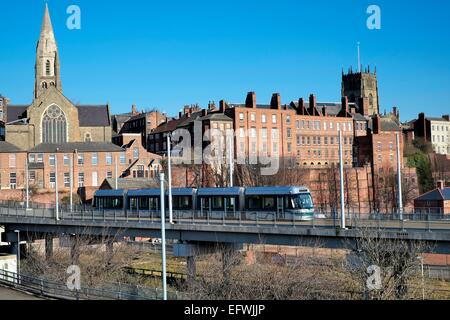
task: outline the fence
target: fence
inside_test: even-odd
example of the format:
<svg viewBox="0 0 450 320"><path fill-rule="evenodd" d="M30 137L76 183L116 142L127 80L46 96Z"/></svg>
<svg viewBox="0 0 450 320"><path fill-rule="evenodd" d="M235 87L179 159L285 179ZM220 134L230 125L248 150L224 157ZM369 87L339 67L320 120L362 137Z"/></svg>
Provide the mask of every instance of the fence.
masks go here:
<svg viewBox="0 0 450 320"><path fill-rule="evenodd" d="M71 290L64 284L28 275L19 275L8 271L0 270L0 284L19 289L41 296L58 299L77 300L163 300L163 293L162 289L123 284L108 284L101 288L80 288L80 290ZM180 297L177 292L168 292L168 300L176 300Z"/></svg>

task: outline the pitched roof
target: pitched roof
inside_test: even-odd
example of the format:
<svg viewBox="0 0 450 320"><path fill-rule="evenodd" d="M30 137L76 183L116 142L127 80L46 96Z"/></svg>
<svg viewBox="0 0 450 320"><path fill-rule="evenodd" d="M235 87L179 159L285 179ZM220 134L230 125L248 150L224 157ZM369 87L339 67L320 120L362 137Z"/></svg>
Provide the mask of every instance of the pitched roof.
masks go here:
<svg viewBox="0 0 450 320"><path fill-rule="evenodd" d="M4 141L0 141L0 153L12 153L21 152L25 152L25 151L21 149L10 143Z"/></svg>
<svg viewBox="0 0 450 320"><path fill-rule="evenodd" d="M108 105L77 105L79 122L79 127L106 127L110 126L110 121L109 110Z"/></svg>
<svg viewBox="0 0 450 320"><path fill-rule="evenodd" d="M446 187L448 188L440 189L436 189L424 194L415 199L418 201L433 201L446 200L450 200L450 187Z"/></svg>
<svg viewBox="0 0 450 320"><path fill-rule="evenodd" d="M114 144L105 142L71 142L73 143L55 144L40 144L30 150L29 152L34 153L52 153L56 152L56 149L59 148L59 152L76 152L74 151L83 152L119 152L124 151L124 149Z"/></svg>
<svg viewBox="0 0 450 320"><path fill-rule="evenodd" d="M108 105L77 105L79 122L79 127L106 127L110 126L110 122L109 111ZM7 110L7 123L15 121L21 119L26 118L26 112L29 105L8 105Z"/></svg>
<svg viewBox="0 0 450 320"><path fill-rule="evenodd" d="M175 119L170 120L160 125L155 129L152 131L152 135L154 133L160 133L171 132L177 129L178 128L185 126L194 121L201 116L202 112L200 111L201 112L196 112L189 115L191 116L183 115L182 117Z"/></svg>
<svg viewBox="0 0 450 320"><path fill-rule="evenodd" d="M154 179L142 178L132 178L134 179L119 178L117 182L118 182L118 189L127 190L143 189L148 188L155 188L159 187L159 185L158 181ZM104 184L102 185L107 185L112 188L115 188L115 179L113 178L111 179L106 179Z"/></svg>
<svg viewBox="0 0 450 320"><path fill-rule="evenodd" d="M26 114L25 114L29 105L8 105L7 108L7 117L6 121L7 123L15 121L26 117Z"/></svg>
<svg viewBox="0 0 450 320"><path fill-rule="evenodd" d="M233 121L231 118L222 113L218 112L219 113L211 113L203 117L201 117L198 119L202 121L207 120L226 121Z"/></svg>

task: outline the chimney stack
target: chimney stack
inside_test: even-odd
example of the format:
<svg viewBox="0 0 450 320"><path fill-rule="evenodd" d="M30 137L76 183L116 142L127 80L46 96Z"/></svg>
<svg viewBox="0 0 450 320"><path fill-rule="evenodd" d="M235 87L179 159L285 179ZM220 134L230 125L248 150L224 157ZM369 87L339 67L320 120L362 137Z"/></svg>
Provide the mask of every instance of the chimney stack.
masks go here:
<svg viewBox="0 0 450 320"><path fill-rule="evenodd" d="M275 93L272 95L271 104L271 109L281 110L281 98L279 93Z"/></svg>
<svg viewBox="0 0 450 320"><path fill-rule="evenodd" d="M317 108L316 110L317 104L317 100L315 95L313 94L311 94L309 98L309 107L312 112L310 112L310 115L315 116L317 115Z"/></svg>
<svg viewBox="0 0 450 320"><path fill-rule="evenodd" d="M445 185L444 181L443 180L439 180L438 182L437 180L437 189L442 190L444 189Z"/></svg>
<svg viewBox="0 0 450 320"><path fill-rule="evenodd" d="M349 103L348 98L349 97L346 96L342 97L342 111L345 111L345 116L348 117L346 116L350 113L349 110Z"/></svg>
<svg viewBox="0 0 450 320"><path fill-rule="evenodd" d="M442 118L446 120L446 121L450 121L450 115L443 115Z"/></svg>
<svg viewBox="0 0 450 320"><path fill-rule="evenodd" d="M138 113L137 110L137 108L135 104L133 104L132 107L132 114L135 115Z"/></svg>
<svg viewBox="0 0 450 320"><path fill-rule="evenodd" d="M246 99L245 106L247 108L251 108L256 109L256 93L254 92L248 92Z"/></svg>
<svg viewBox="0 0 450 320"><path fill-rule="evenodd" d="M381 119L379 115L377 115L373 117L373 134L378 134L380 133Z"/></svg>

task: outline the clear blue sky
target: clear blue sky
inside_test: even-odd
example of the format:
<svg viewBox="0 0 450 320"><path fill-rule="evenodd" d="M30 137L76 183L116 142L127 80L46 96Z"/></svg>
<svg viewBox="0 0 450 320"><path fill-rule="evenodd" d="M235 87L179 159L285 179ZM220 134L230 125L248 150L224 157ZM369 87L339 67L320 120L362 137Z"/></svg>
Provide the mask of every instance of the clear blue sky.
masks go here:
<svg viewBox="0 0 450 320"><path fill-rule="evenodd" d="M211 100L217 101L224 99L230 102L243 102L248 91L256 91L259 103L268 103L273 92L280 92L284 104L315 92L319 101L340 101L341 69L357 65L356 43L361 42L362 64L378 67L381 110L388 109L395 105L400 108L403 120L413 119L421 110L435 116L450 112L450 2L446 0L408 1L355 0L275 1L250 0L204 1L163 1L141 0L116 1L98 0L50 0L49 4L60 53L64 94L75 103L110 103L113 113L127 112L135 102L139 108L155 107L174 115L186 104L198 103L204 106ZM37 0L9 1L1 0L0 55L0 93L10 98L13 103L31 103L33 91L35 52L45 2ZM82 30L68 30L66 26L66 8L72 4L80 5L82 13ZM373 31L366 28L366 9L371 3L381 6L382 29Z"/></svg>

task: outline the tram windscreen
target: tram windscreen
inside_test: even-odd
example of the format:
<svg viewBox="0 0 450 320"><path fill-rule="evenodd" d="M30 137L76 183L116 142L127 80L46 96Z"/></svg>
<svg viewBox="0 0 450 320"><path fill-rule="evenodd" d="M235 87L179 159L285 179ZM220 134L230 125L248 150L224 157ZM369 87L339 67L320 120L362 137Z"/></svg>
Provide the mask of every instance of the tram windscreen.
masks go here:
<svg viewBox="0 0 450 320"><path fill-rule="evenodd" d="M311 195L306 193L305 194L301 194L293 195L292 198L293 203L295 208L298 209L313 209L314 207Z"/></svg>

